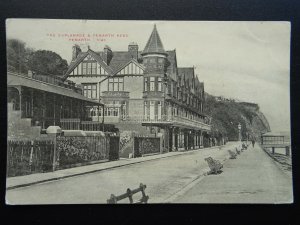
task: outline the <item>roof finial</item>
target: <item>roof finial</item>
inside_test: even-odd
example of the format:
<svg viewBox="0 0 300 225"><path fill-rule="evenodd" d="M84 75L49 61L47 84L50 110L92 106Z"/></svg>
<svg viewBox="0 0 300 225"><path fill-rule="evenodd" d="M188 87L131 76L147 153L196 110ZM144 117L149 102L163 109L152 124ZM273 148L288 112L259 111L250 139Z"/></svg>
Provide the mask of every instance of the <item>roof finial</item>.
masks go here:
<svg viewBox="0 0 300 225"><path fill-rule="evenodd" d="M90 46L88 44L88 50L90 50Z"/></svg>

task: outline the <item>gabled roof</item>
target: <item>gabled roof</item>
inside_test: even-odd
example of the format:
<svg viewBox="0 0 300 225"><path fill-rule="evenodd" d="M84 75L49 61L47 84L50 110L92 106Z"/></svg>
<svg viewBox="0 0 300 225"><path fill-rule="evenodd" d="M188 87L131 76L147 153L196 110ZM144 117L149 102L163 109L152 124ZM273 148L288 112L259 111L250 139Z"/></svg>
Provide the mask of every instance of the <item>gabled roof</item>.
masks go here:
<svg viewBox="0 0 300 225"><path fill-rule="evenodd" d="M89 48L87 52L81 52L77 57L75 61L72 61L66 73L63 78L66 79L67 77L73 70L75 68L86 58L86 56L90 55L105 69L108 74L112 74L113 72L113 70L107 65L106 64L100 55L90 49Z"/></svg>
<svg viewBox="0 0 300 225"><path fill-rule="evenodd" d="M133 63L139 67L143 70L145 70L145 69L144 65L139 63L136 59L132 58L132 59L123 65L118 68L119 69L114 70L114 75L121 71L121 70L131 63Z"/></svg>
<svg viewBox="0 0 300 225"><path fill-rule="evenodd" d="M178 68L178 74L181 74L184 79L186 83L187 84L191 86L193 81L194 73L194 68L192 67L181 67L183 68Z"/></svg>
<svg viewBox="0 0 300 225"><path fill-rule="evenodd" d="M142 55L154 53L158 54L162 54L167 55L167 53L164 49L163 45L155 25L149 39L145 47L143 53L142 51Z"/></svg>
<svg viewBox="0 0 300 225"><path fill-rule="evenodd" d="M176 54L176 50L170 50L172 51L167 51L168 55L168 57L167 58L170 64L167 68L167 74L175 81L179 80L178 79L177 74L177 65ZM175 72L174 69L174 65L175 67Z"/></svg>
<svg viewBox="0 0 300 225"><path fill-rule="evenodd" d="M114 51L113 54L112 58L109 64L109 66L112 70L113 72L111 73L115 74L117 72L133 59L134 59L131 54L130 52L126 51ZM136 60L135 61L140 64L139 61L141 57L140 52L138 54L138 59ZM101 52L98 52L99 55L103 55L105 53Z"/></svg>

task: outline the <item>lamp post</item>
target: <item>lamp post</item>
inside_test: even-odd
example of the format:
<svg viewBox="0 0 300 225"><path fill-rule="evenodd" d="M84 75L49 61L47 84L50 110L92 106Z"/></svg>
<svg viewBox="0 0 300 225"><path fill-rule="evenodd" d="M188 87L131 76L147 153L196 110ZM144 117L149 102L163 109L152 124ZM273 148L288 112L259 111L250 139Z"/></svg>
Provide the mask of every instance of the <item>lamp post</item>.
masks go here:
<svg viewBox="0 0 300 225"><path fill-rule="evenodd" d="M241 141L242 137L241 139L241 125L239 122L238 127L238 141Z"/></svg>

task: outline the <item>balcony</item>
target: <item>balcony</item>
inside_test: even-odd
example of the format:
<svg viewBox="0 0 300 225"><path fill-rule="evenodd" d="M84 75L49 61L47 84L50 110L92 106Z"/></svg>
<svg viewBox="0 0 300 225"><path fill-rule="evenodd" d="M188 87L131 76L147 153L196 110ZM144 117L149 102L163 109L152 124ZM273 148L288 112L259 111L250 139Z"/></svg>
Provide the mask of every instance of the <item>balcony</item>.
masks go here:
<svg viewBox="0 0 300 225"><path fill-rule="evenodd" d="M123 91L106 91L102 92L104 98L129 98L129 92Z"/></svg>
<svg viewBox="0 0 300 225"><path fill-rule="evenodd" d="M180 127L183 128L201 130L205 130L210 131L211 127L211 125L205 121L195 120L190 119L182 117L174 116L170 116L166 115L159 117L157 115L152 118L149 117L145 118L145 116L127 116L120 119L120 123L141 123L144 125L148 125L165 126L167 125Z"/></svg>
<svg viewBox="0 0 300 225"><path fill-rule="evenodd" d="M52 84L58 86L68 89L72 90L77 93L82 94L82 89L80 86L76 86L74 82L66 80L67 81L62 81L64 80L60 77L56 76L43 75L37 74L31 74L17 73L9 71L8 70L8 74L10 74L24 77L43 82L48 84Z"/></svg>

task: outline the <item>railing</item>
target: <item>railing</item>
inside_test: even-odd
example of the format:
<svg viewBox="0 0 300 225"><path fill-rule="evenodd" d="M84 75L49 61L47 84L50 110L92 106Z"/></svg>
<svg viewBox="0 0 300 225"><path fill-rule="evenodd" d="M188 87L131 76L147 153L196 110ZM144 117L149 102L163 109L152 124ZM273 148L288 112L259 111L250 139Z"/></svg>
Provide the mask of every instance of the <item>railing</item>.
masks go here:
<svg viewBox="0 0 300 225"><path fill-rule="evenodd" d="M102 122L94 121L82 121L78 118L70 118L68 119L61 119L60 121L60 125L63 131L64 130L75 130L92 131L101 131L103 127L102 126Z"/></svg>
<svg viewBox="0 0 300 225"><path fill-rule="evenodd" d="M86 137L78 136L69 136L67 137L63 136L59 136L56 140L56 148L57 146L56 152L57 156L56 157L56 169L60 169L74 166L78 163L86 163L94 161L107 160L109 159L109 150L110 152L109 143L109 137L105 136L84 136Z"/></svg>
<svg viewBox="0 0 300 225"><path fill-rule="evenodd" d="M48 172L52 170L53 156L54 149L54 145L53 141L49 140L8 140L7 163L7 177L15 176L26 175L34 173L44 172Z"/></svg>
<svg viewBox="0 0 300 225"><path fill-rule="evenodd" d="M70 89L77 93L82 94L82 88L77 86L71 81L63 81L62 78L55 76L46 75L34 74L30 75L22 73L17 73L9 71L10 74L14 75L21 76L36 80L51 84L59 86L65 88Z"/></svg>
<svg viewBox="0 0 300 225"><path fill-rule="evenodd" d="M106 97L118 97L129 98L129 92L123 91L106 91L102 92L103 96Z"/></svg>
<svg viewBox="0 0 300 225"><path fill-rule="evenodd" d="M173 117L173 121L174 121L178 123L183 124L190 126L195 126L200 127L204 129L210 129L210 125L203 122L198 121L196 120L192 120L187 118L181 117Z"/></svg>
<svg viewBox="0 0 300 225"><path fill-rule="evenodd" d="M67 119L61 119L60 122L61 128L64 130L80 130L80 119L78 118L71 118Z"/></svg>
<svg viewBox="0 0 300 225"><path fill-rule="evenodd" d="M120 120L120 122L125 123L135 122L140 123L147 123L145 122L154 123L174 123L174 122L179 124L184 125L195 127L195 126L200 127L204 129L210 129L210 124L208 124L203 121L203 122L196 120L191 119L182 117L167 115L165 115L159 116L156 115L152 117L148 116L149 117L144 116L123 116Z"/></svg>
<svg viewBox="0 0 300 225"><path fill-rule="evenodd" d="M102 129L102 122L94 121L81 121L81 130L86 131L101 131Z"/></svg>

